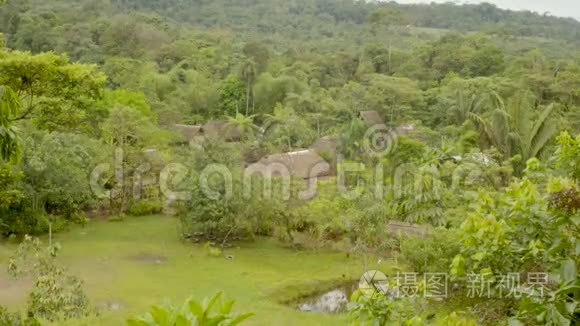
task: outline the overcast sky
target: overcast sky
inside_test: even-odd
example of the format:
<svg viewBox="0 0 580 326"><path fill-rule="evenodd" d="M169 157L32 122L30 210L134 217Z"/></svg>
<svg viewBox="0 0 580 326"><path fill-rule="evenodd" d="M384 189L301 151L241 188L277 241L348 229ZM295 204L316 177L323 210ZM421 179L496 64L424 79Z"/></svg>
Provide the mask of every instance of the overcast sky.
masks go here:
<svg viewBox="0 0 580 326"><path fill-rule="evenodd" d="M548 12L555 16L569 17L573 17L580 20L580 0L488 0L484 2L493 3L502 8L517 10L529 10L541 13ZM445 2L468 3L479 3L484 1L478 0L395 0L396 2L403 3L417 3L422 2L426 3L435 2Z"/></svg>

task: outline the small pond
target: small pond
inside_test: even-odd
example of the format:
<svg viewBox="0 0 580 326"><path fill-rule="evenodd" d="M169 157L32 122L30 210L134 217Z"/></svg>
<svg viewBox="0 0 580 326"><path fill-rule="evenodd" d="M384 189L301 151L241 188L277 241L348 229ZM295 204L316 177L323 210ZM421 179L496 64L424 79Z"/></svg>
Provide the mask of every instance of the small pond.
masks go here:
<svg viewBox="0 0 580 326"><path fill-rule="evenodd" d="M294 303L294 305L299 311L308 312L332 314L343 313L347 311L347 307L350 297L358 288L358 282L354 283L349 283L325 292L310 296L302 299Z"/></svg>

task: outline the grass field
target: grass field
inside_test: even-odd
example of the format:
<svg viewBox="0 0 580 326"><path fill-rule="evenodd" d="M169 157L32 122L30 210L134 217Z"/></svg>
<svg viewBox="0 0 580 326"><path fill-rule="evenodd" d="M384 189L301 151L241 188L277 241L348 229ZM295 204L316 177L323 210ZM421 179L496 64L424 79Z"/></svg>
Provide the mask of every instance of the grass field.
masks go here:
<svg viewBox="0 0 580 326"><path fill-rule="evenodd" d="M238 300L235 307L241 312L253 312L257 315L247 323L251 325L337 325L348 323L346 317L302 313L280 303L306 293L322 290L331 283L357 279L362 275L363 267L361 262L342 253L327 251L297 251L289 249L272 239L262 239L227 250L224 254L234 256L231 260L221 257L209 257L202 246L179 242L176 218L154 216L140 218L131 218L121 222L93 221L83 228L77 227L53 237L63 246L59 259L73 272L84 280L93 306L101 306L114 303L119 309L81 320L70 321L67 325L123 325L127 316L146 312L151 304L162 303L166 300L179 305L188 297L203 298L223 289L226 296ZM6 264L16 244L3 244L0 248L0 262L3 267L0 271L0 305L6 305L13 310L24 308L30 281L13 281L6 274ZM390 270L388 262L378 268L386 272Z"/></svg>

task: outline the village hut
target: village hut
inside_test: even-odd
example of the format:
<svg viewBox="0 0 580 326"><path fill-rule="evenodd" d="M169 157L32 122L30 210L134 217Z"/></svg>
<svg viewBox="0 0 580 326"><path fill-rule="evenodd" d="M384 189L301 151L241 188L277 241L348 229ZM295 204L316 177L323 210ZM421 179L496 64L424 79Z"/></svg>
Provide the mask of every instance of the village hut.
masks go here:
<svg viewBox="0 0 580 326"><path fill-rule="evenodd" d="M241 140L242 136L242 132L236 127L226 120L211 120L202 126L204 132L206 136L217 138L221 138L225 141L230 142L236 142Z"/></svg>
<svg viewBox="0 0 580 326"><path fill-rule="evenodd" d="M248 173L259 173L263 176L293 176L307 180L310 179L329 175L330 171L330 166L327 161L322 158L319 154L312 150L303 150L299 151L269 155L264 157L258 162L249 166L247 170Z"/></svg>
<svg viewBox="0 0 580 326"><path fill-rule="evenodd" d="M361 111L359 115L360 119L366 123L368 127L373 127L378 125L381 126L385 126L384 121L378 112L374 111Z"/></svg>
<svg viewBox="0 0 580 326"><path fill-rule="evenodd" d="M197 125L174 124L174 129L181 134L183 143L189 144L191 145L195 143L205 135L204 127Z"/></svg>

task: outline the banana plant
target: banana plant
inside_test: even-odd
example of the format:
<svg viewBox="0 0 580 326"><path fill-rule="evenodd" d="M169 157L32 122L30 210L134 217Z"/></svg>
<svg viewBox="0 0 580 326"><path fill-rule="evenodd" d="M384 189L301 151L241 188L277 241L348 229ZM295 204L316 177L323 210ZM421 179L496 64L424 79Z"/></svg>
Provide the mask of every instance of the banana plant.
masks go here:
<svg viewBox="0 0 580 326"><path fill-rule="evenodd" d="M127 320L127 326L235 326L240 324L255 314L247 313L236 315L232 314L232 310L235 300L221 300L222 292L219 292L212 297L204 299L202 304L190 297L180 308L169 306L153 306L150 312L143 316L131 318Z"/></svg>

